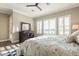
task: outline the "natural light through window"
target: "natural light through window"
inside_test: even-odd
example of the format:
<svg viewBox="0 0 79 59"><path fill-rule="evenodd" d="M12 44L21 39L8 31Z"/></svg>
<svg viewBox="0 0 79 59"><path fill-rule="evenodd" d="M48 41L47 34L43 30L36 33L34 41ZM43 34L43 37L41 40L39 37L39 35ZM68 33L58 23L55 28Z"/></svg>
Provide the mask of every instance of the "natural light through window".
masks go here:
<svg viewBox="0 0 79 59"><path fill-rule="evenodd" d="M37 22L37 34L56 34L61 35L66 34L66 35L70 33L70 19L71 21L70 15L64 15L66 16L61 16L49 19L38 21Z"/></svg>
<svg viewBox="0 0 79 59"><path fill-rule="evenodd" d="M38 21L37 22L37 34L42 34L42 20Z"/></svg>
<svg viewBox="0 0 79 59"><path fill-rule="evenodd" d="M49 34L56 34L56 18L49 20Z"/></svg>
<svg viewBox="0 0 79 59"><path fill-rule="evenodd" d="M70 15L66 15L66 16L59 17L58 20L58 34L69 34L70 32Z"/></svg>
<svg viewBox="0 0 79 59"><path fill-rule="evenodd" d="M63 34L64 27L63 24L64 26L64 21L63 16L62 16L58 18L58 34Z"/></svg>
<svg viewBox="0 0 79 59"><path fill-rule="evenodd" d="M65 23L65 27L64 25L65 29L64 32L66 33L64 34L69 34L70 32L70 15L66 15L68 16L65 16L65 22L64 20Z"/></svg>
<svg viewBox="0 0 79 59"><path fill-rule="evenodd" d="M44 25L43 23L44 31L43 29L45 35L46 34L56 34L56 18L53 19L49 20L51 19L47 20L45 20L43 21Z"/></svg>
<svg viewBox="0 0 79 59"><path fill-rule="evenodd" d="M49 32L49 21L48 20L44 20L44 34L48 34Z"/></svg>

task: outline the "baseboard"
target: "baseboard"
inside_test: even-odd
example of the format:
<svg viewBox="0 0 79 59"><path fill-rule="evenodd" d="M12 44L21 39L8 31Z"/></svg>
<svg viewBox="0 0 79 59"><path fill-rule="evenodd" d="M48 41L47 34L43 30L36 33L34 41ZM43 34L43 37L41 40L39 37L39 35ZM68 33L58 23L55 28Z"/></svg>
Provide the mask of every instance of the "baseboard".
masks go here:
<svg viewBox="0 0 79 59"><path fill-rule="evenodd" d="M0 42L9 41L11 40L7 39L5 40L0 40Z"/></svg>
<svg viewBox="0 0 79 59"><path fill-rule="evenodd" d="M12 43L16 43L20 41L18 40L14 40L16 41L11 41Z"/></svg>

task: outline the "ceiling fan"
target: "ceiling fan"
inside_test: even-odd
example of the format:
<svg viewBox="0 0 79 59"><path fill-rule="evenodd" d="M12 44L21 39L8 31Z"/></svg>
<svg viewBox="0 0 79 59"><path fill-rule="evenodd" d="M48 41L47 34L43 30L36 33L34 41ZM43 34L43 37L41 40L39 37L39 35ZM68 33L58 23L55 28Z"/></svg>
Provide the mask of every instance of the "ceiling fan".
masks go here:
<svg viewBox="0 0 79 59"><path fill-rule="evenodd" d="M41 12L42 9L37 5L40 3L35 3L35 5L26 5L26 7L37 7Z"/></svg>

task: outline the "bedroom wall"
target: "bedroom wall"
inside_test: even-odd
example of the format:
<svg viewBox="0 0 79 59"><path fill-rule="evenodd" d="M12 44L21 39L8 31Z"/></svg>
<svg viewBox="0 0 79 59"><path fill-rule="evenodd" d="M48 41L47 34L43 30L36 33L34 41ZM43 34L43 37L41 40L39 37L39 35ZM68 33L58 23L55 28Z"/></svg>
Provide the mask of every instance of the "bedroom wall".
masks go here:
<svg viewBox="0 0 79 59"><path fill-rule="evenodd" d="M5 14L1 14L0 12L0 42L3 41L7 41L9 38L9 16Z"/></svg>
<svg viewBox="0 0 79 59"><path fill-rule="evenodd" d="M24 22L32 24L31 25L31 29L34 30L33 25L33 19L29 17L23 15L19 13L14 11L12 15L11 16L11 20L12 26L11 24L12 30L9 32L11 32L10 37L11 42L14 42L12 43L20 41L19 40L19 32L21 29L20 30L21 25L20 27L20 22Z"/></svg>
<svg viewBox="0 0 79 59"><path fill-rule="evenodd" d="M36 31L36 21L39 20L43 20L51 18L60 16L70 14L71 16L71 28L73 24L79 24L79 7L76 7L74 8L62 11L56 13L52 13L44 16L39 17L34 19L34 28L36 36L37 36ZM72 28L71 31L72 33Z"/></svg>

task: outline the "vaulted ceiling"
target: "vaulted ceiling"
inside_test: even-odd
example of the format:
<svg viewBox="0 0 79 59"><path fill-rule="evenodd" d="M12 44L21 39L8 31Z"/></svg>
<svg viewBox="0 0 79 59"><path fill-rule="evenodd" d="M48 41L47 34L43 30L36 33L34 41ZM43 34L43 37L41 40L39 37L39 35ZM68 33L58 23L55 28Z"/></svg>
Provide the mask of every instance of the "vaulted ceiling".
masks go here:
<svg viewBox="0 0 79 59"><path fill-rule="evenodd" d="M39 3L38 5L42 10L41 11L36 7L27 7L27 5L35 5L35 3L0 3L0 14L2 12L3 13L10 14L11 13L11 9L12 9L25 15L31 17L35 18L36 17L42 16L48 14L53 13L64 10L78 6L79 6L79 4L77 3Z"/></svg>

